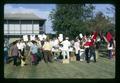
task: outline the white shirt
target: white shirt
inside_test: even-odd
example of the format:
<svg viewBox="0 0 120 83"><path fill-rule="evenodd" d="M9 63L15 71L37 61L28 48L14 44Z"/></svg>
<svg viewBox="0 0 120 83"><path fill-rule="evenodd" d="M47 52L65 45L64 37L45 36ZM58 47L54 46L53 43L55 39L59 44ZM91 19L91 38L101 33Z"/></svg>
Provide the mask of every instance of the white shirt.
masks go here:
<svg viewBox="0 0 120 83"><path fill-rule="evenodd" d="M28 42L27 45L31 47L33 44L32 42Z"/></svg>
<svg viewBox="0 0 120 83"><path fill-rule="evenodd" d="M75 51L77 55L78 53L78 52L80 49L80 43L79 42L75 42L74 45Z"/></svg>
<svg viewBox="0 0 120 83"><path fill-rule="evenodd" d="M69 50L69 46L71 45L69 41L67 40L66 40L61 43L63 46L62 50L63 49L64 50Z"/></svg>
<svg viewBox="0 0 120 83"><path fill-rule="evenodd" d="M22 49L25 48L26 44L25 46L25 43L24 43L20 42L22 43L17 43L17 45L18 49L24 50Z"/></svg>
<svg viewBox="0 0 120 83"><path fill-rule="evenodd" d="M17 43L18 50L19 49L21 49L21 43Z"/></svg>
<svg viewBox="0 0 120 83"><path fill-rule="evenodd" d="M74 48L77 50L80 50L80 43L79 42L75 42L74 44Z"/></svg>
<svg viewBox="0 0 120 83"><path fill-rule="evenodd" d="M26 35L24 35L23 38L24 41L28 41L28 36Z"/></svg>
<svg viewBox="0 0 120 83"><path fill-rule="evenodd" d="M112 50L113 48L113 44L110 48L110 44L109 42L107 46L108 50Z"/></svg>

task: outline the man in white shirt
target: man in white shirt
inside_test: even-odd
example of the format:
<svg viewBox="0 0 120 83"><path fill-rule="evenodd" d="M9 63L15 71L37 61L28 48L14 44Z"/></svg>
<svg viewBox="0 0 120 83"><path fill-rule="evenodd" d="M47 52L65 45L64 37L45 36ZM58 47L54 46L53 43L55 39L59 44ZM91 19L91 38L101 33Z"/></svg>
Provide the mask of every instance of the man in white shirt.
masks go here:
<svg viewBox="0 0 120 83"><path fill-rule="evenodd" d="M80 43L78 39L77 38L74 44L75 52L76 56L76 60L79 61L80 61Z"/></svg>
<svg viewBox="0 0 120 83"><path fill-rule="evenodd" d="M67 40L70 38L66 37L64 41L60 43L63 45L62 50L63 59L65 59L66 54L67 56L68 61L69 59L69 48L71 44L70 45L70 41Z"/></svg>
<svg viewBox="0 0 120 83"><path fill-rule="evenodd" d="M18 41L17 45L19 52L20 57L21 55L21 66L24 66L25 62L24 61L26 60L23 60L24 58L23 59L24 55L24 50L26 46L24 42L22 41L24 40L19 40L19 43Z"/></svg>

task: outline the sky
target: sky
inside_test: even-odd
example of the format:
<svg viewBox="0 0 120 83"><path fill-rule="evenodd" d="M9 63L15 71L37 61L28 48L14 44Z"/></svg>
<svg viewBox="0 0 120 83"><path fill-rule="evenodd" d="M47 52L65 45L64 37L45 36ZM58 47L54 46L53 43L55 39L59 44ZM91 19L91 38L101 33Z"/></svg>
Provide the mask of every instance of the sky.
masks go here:
<svg viewBox="0 0 120 83"><path fill-rule="evenodd" d="M31 12L40 17L41 18L47 19L45 23L46 29L46 33L54 33L51 27L52 27L52 25L51 21L49 17L49 15L53 8L54 10L56 7L56 5L54 4L5 4L4 7L4 13L20 13L18 12L23 13L31 13ZM105 15L112 17L116 14L114 13L108 13L107 8L109 8L113 5L109 4L93 4L95 7L95 12L94 10L95 13L99 11L103 12Z"/></svg>

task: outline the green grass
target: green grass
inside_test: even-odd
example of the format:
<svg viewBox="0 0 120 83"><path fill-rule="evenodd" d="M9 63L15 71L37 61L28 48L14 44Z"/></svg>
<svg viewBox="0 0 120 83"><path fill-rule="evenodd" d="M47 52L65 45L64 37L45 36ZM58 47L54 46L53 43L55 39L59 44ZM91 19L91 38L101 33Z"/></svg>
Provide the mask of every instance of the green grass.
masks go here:
<svg viewBox="0 0 120 83"><path fill-rule="evenodd" d="M45 61L41 61L37 66L31 65L29 64L23 67L19 66L16 67L11 64L13 63L5 64L4 67L4 77L7 78L34 78L38 79L43 78L51 78L49 79L54 78L79 78L84 79L89 78L94 79L99 78L97 79L102 78L102 79L111 78L115 78L115 61L114 59L110 60L106 58L100 57L99 58L96 63L93 62L89 63L89 64L84 61L82 62L76 62L78 61L71 62L68 64L62 64L58 62L49 63L47 64L43 62Z"/></svg>

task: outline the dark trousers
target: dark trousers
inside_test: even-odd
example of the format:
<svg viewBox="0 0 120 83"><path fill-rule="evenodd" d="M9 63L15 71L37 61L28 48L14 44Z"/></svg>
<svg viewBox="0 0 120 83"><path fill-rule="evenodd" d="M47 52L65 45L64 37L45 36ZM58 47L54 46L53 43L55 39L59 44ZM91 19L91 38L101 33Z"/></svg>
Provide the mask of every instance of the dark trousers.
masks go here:
<svg viewBox="0 0 120 83"><path fill-rule="evenodd" d="M112 57L112 50L108 50L108 56L110 60Z"/></svg>
<svg viewBox="0 0 120 83"><path fill-rule="evenodd" d="M8 51L4 51L4 63L7 63L8 61Z"/></svg>
<svg viewBox="0 0 120 83"><path fill-rule="evenodd" d="M20 48L19 51L21 56L20 57L21 61L20 59L20 64L22 59L24 62L26 59L24 55L24 50L26 49L23 49L23 52Z"/></svg>
<svg viewBox="0 0 120 83"><path fill-rule="evenodd" d="M94 47L90 47L90 59L93 55L94 61L95 63L96 61L96 57L95 48Z"/></svg>
<svg viewBox="0 0 120 83"><path fill-rule="evenodd" d="M24 55L24 48L23 51L20 49L19 50L20 53L23 57Z"/></svg>
<svg viewBox="0 0 120 83"><path fill-rule="evenodd" d="M44 61L47 62L52 62L52 56L51 51L47 50L44 50Z"/></svg>
<svg viewBox="0 0 120 83"><path fill-rule="evenodd" d="M17 60L18 56L13 56L13 65L17 65Z"/></svg>
<svg viewBox="0 0 120 83"><path fill-rule="evenodd" d="M88 64L90 61L90 53L89 55L90 50L91 49L87 48L85 50L85 58Z"/></svg>
<svg viewBox="0 0 120 83"><path fill-rule="evenodd" d="M80 61L80 51L79 49L78 54L74 54L76 55L76 60L79 61Z"/></svg>
<svg viewBox="0 0 120 83"><path fill-rule="evenodd" d="M32 54L32 64L36 64L37 62L37 58L36 54Z"/></svg>

